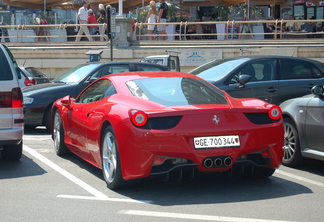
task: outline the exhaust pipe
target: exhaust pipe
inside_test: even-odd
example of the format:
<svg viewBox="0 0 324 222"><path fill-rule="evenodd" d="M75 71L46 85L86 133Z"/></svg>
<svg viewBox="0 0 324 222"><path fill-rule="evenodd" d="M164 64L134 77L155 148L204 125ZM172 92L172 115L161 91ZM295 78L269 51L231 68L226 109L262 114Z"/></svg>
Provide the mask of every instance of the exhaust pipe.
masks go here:
<svg viewBox="0 0 324 222"><path fill-rule="evenodd" d="M213 161L209 158L208 158L204 160L203 165L207 168L211 168L213 165Z"/></svg>
<svg viewBox="0 0 324 222"><path fill-rule="evenodd" d="M232 165L232 158L230 157L226 157L224 160L224 162L225 166L229 166Z"/></svg>
<svg viewBox="0 0 324 222"><path fill-rule="evenodd" d="M222 159L220 158L216 158L214 162L215 166L220 167L223 163Z"/></svg>

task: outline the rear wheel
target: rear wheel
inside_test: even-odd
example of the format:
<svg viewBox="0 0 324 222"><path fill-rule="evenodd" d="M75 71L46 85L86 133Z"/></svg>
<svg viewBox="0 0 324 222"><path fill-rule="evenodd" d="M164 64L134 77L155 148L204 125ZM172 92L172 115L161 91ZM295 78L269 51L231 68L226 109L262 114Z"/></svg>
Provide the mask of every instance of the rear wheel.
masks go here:
<svg viewBox="0 0 324 222"><path fill-rule="evenodd" d="M68 153L69 153L69 151L64 142L64 131L60 114L58 110L56 110L54 115L53 126L53 135L54 145L55 151L57 155L62 156Z"/></svg>
<svg viewBox="0 0 324 222"><path fill-rule="evenodd" d="M5 146L1 153L3 160L10 161L16 161L20 160L20 159L22 155L22 147L23 143L22 140L19 144L15 145L9 145Z"/></svg>
<svg viewBox="0 0 324 222"><path fill-rule="evenodd" d="M265 169L261 168L257 170L254 175L255 178L267 178L271 176L272 176L276 169L272 168L267 168Z"/></svg>
<svg viewBox="0 0 324 222"><path fill-rule="evenodd" d="M284 121L284 150L283 165L285 165L291 167L295 167L301 164L303 160L303 158L301 154L300 144L298 132L294 122L289 118L285 118Z"/></svg>
<svg viewBox="0 0 324 222"><path fill-rule="evenodd" d="M118 150L118 146L114 132L111 126L108 126L105 130L102 137L102 143L101 141L102 147L101 146L102 154L102 170L105 181L107 183L107 187L111 189L118 189L123 188L126 186L126 182L122 177L121 168Z"/></svg>

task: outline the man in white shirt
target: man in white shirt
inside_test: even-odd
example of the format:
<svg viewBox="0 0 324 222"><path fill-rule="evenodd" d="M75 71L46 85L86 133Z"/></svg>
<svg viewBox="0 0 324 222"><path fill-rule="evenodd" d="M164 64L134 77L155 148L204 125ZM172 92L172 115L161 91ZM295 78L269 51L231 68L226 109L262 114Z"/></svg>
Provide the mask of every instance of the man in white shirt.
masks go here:
<svg viewBox="0 0 324 222"><path fill-rule="evenodd" d="M89 2L85 1L82 3L83 5L78 11L78 15L77 15L79 22L79 24L88 24L87 21L88 15L88 11L87 6L88 8L88 3ZM75 42L76 41L80 41L81 38L83 34L84 33L87 37L89 41L93 41L93 39L91 37L87 26L80 26L79 32L77 34Z"/></svg>

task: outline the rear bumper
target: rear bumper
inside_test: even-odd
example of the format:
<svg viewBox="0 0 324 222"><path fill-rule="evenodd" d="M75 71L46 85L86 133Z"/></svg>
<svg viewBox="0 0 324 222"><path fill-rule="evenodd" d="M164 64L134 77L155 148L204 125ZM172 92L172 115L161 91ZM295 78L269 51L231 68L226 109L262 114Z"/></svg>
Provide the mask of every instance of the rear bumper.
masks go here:
<svg viewBox="0 0 324 222"><path fill-rule="evenodd" d="M15 145L19 144L22 140L23 136L23 132L24 132L22 125L21 127L17 127L10 129L4 129L0 130L0 146L11 145Z"/></svg>
<svg viewBox="0 0 324 222"><path fill-rule="evenodd" d="M41 126L43 123L43 117L46 110L46 107L44 106L36 107L24 106L24 111L25 125L34 126Z"/></svg>
<svg viewBox="0 0 324 222"><path fill-rule="evenodd" d="M181 133L170 130L128 130L132 128L121 125L115 129L121 159L121 163L123 171L123 176L125 180L151 176L149 175L156 174L164 173L178 167L193 167L203 172L220 172L230 170L234 165L243 163L263 168L276 168L280 166L282 162L284 141L283 136L282 120L274 124L266 124L261 127L252 129L245 128L235 133L231 132L213 132L213 135L228 135L239 134L241 145L240 147L197 149L194 148L194 137L201 136L192 130L188 133ZM166 169L153 170L153 163L156 156L181 159L182 166L170 166ZM205 160L209 158L214 162L219 156L224 164L227 157L232 160L224 165L207 167L204 164ZM260 153L267 149L266 157L264 159ZM119 135L122 135L119 140ZM185 165L182 160L185 160Z"/></svg>

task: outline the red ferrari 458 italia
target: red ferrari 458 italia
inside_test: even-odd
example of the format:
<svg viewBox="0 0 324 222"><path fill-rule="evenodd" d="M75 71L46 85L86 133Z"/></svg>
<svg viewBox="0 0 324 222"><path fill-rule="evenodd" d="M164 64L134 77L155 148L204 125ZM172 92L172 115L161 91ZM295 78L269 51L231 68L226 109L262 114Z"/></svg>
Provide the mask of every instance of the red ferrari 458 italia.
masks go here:
<svg viewBox="0 0 324 222"><path fill-rule="evenodd" d="M183 177L193 178L196 172L221 172L238 170L249 176L256 177L270 177L282 162L284 140L283 136L284 132L281 110L278 106L270 104L258 99L235 99L204 80L191 74L169 71L165 72L140 72L116 74L103 77L94 82L81 92L75 99L67 95L54 103L52 109L52 136L57 155L63 155L70 151L97 167L102 169L104 178L109 188L114 189L125 187L131 179L159 176L164 179L174 178L179 180Z"/></svg>

